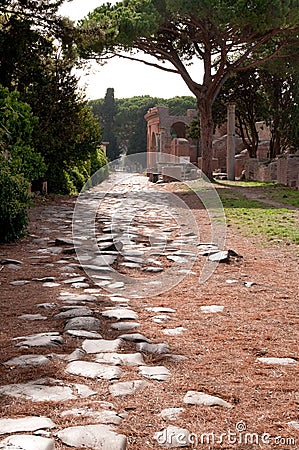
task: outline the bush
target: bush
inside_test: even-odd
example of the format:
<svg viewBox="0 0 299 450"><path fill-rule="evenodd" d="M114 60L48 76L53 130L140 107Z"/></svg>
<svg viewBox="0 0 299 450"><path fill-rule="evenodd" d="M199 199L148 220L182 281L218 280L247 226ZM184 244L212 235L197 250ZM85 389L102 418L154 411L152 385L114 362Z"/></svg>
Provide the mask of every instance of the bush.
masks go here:
<svg viewBox="0 0 299 450"><path fill-rule="evenodd" d="M13 174L5 161L0 161L0 243L13 241L23 236L25 233L28 222L28 209L30 201L29 190L29 182L20 174Z"/></svg>

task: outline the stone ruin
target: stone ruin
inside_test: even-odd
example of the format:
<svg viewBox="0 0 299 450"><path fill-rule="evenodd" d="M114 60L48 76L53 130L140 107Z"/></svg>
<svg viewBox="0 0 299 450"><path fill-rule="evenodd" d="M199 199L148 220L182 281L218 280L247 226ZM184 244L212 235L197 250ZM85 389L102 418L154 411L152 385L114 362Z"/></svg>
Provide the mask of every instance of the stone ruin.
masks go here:
<svg viewBox="0 0 299 450"><path fill-rule="evenodd" d="M182 168L190 163L194 166L201 168L201 150L198 142L187 137L187 128L196 116L198 112L194 109L188 109L185 116L169 115L169 108L164 106L158 106L150 109L145 116L147 123L147 167L151 181L157 181L160 174L166 182L172 179L179 179L182 175ZM240 137L235 136L235 178L243 177L247 180L264 181L272 181L299 189L299 154L278 156L275 160L270 160L269 151L271 135L269 129L264 122L257 122L257 127L259 138L259 143L256 158L251 158ZM225 174L227 170L227 124L216 129L213 139L213 158L212 162L214 173ZM170 165L165 160L165 155L168 162L171 161L171 155L181 163Z"/></svg>

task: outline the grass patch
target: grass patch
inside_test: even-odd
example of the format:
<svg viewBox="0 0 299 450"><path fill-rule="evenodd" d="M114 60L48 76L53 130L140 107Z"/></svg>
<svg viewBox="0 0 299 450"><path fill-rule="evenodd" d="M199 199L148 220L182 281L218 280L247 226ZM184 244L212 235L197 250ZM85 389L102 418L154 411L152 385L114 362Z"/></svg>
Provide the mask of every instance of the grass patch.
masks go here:
<svg viewBox="0 0 299 450"><path fill-rule="evenodd" d="M299 244L299 233L298 212L284 208L277 208L258 201L249 199L237 193L230 190L226 193L224 188L219 194L223 204L228 224L232 224L236 225L238 229L245 231L248 235L252 234L265 236L270 241L281 241Z"/></svg>
<svg viewBox="0 0 299 450"><path fill-rule="evenodd" d="M253 181L243 182L222 181L216 183L225 186L229 186L233 188L236 187L244 189L244 192L248 191L248 193L255 192L262 199L267 199L272 200L283 205L288 206L299 208L299 190L281 185L276 183L264 182L257 182Z"/></svg>

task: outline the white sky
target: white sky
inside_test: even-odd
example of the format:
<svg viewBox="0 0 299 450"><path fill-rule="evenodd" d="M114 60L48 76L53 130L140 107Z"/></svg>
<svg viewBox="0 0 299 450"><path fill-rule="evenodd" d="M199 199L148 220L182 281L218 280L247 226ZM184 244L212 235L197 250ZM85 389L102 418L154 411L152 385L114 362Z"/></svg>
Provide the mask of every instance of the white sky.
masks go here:
<svg viewBox="0 0 299 450"><path fill-rule="evenodd" d="M168 73L158 69L150 67L138 62L134 62L118 58L114 58L103 66L96 63L92 63L92 69L89 75L85 73L79 72L80 78L80 86L84 87L86 95L89 99L104 98L107 88L114 88L115 98L122 98L145 95L167 98L192 94L187 87L179 75ZM73 20L81 19L98 6L107 2L100 0L72 0L63 4L60 9L61 14L69 17ZM110 0L110 3L116 3L116 0Z"/></svg>

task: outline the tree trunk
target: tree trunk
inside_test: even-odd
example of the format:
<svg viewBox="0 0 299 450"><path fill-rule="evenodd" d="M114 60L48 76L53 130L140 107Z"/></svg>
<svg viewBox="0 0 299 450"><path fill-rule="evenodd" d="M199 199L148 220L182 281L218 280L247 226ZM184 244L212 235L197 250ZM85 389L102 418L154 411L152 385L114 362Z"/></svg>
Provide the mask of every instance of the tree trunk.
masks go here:
<svg viewBox="0 0 299 450"><path fill-rule="evenodd" d="M211 180L213 177L212 159L213 157L212 148L213 132L214 126L212 116L212 104L209 100L205 99L206 100L198 100L198 107L200 114L200 140L201 144L202 166L202 170L205 175Z"/></svg>

